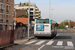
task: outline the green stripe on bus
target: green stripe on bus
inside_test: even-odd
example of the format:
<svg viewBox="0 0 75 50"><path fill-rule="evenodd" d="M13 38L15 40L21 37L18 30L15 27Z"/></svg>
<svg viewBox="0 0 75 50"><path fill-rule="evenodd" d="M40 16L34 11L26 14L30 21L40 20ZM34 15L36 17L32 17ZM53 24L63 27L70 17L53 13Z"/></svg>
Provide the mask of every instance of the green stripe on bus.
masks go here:
<svg viewBox="0 0 75 50"><path fill-rule="evenodd" d="M36 23L36 18L35 20L35 25Z"/></svg>
<svg viewBox="0 0 75 50"><path fill-rule="evenodd" d="M49 20L49 24L51 24L51 20Z"/></svg>

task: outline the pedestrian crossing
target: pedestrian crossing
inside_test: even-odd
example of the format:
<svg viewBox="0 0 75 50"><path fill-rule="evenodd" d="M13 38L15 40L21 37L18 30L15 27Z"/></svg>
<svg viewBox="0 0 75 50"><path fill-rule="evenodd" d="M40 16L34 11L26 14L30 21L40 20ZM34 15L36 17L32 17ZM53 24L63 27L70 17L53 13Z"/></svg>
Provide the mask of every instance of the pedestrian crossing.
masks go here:
<svg viewBox="0 0 75 50"><path fill-rule="evenodd" d="M46 41L41 41L35 44L36 45L40 45Z"/></svg>
<svg viewBox="0 0 75 50"><path fill-rule="evenodd" d="M63 46L61 45L63 45L63 41L58 41L57 45Z"/></svg>
<svg viewBox="0 0 75 50"><path fill-rule="evenodd" d="M30 44L36 42L36 40L32 41L24 44Z"/></svg>
<svg viewBox="0 0 75 50"><path fill-rule="evenodd" d="M70 41L68 41L67 44L69 46L74 46L72 42Z"/></svg>
<svg viewBox="0 0 75 50"><path fill-rule="evenodd" d="M65 46L69 46L74 47L74 45L72 41L51 41L53 40L49 41L43 40L37 41L39 40L32 40L34 41L30 41L24 44L27 45L32 45L30 44L35 45L46 45L59 46L63 46L64 43L65 45ZM65 43L66 43L67 44L65 44Z"/></svg>
<svg viewBox="0 0 75 50"><path fill-rule="evenodd" d="M45 45L50 45L55 41L50 41Z"/></svg>

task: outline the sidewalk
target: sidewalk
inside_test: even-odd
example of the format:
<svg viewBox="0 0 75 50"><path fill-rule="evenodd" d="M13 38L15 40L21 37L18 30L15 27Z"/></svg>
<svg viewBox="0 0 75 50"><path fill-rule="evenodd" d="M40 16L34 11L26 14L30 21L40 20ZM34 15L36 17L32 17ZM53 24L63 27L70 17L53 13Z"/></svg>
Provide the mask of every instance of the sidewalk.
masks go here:
<svg viewBox="0 0 75 50"><path fill-rule="evenodd" d="M15 40L14 43L17 44L22 44L34 38L34 36L31 36L33 37L23 39Z"/></svg>

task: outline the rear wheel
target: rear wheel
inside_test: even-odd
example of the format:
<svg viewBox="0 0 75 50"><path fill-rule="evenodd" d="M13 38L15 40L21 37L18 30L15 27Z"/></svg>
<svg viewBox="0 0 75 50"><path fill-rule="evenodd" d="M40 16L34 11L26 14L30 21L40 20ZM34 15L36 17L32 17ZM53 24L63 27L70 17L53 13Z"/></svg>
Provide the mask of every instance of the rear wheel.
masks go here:
<svg viewBox="0 0 75 50"><path fill-rule="evenodd" d="M40 37L37 37L37 39L40 39Z"/></svg>

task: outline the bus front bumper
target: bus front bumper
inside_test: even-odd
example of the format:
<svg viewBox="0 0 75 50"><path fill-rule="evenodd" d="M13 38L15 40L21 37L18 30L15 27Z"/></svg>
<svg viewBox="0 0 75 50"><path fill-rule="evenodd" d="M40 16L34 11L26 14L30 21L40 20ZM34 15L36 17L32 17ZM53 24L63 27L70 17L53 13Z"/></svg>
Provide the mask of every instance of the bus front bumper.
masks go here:
<svg viewBox="0 0 75 50"><path fill-rule="evenodd" d="M52 35L48 34L34 34L34 36L38 37L42 37L42 36L46 37L50 36L49 37Z"/></svg>

